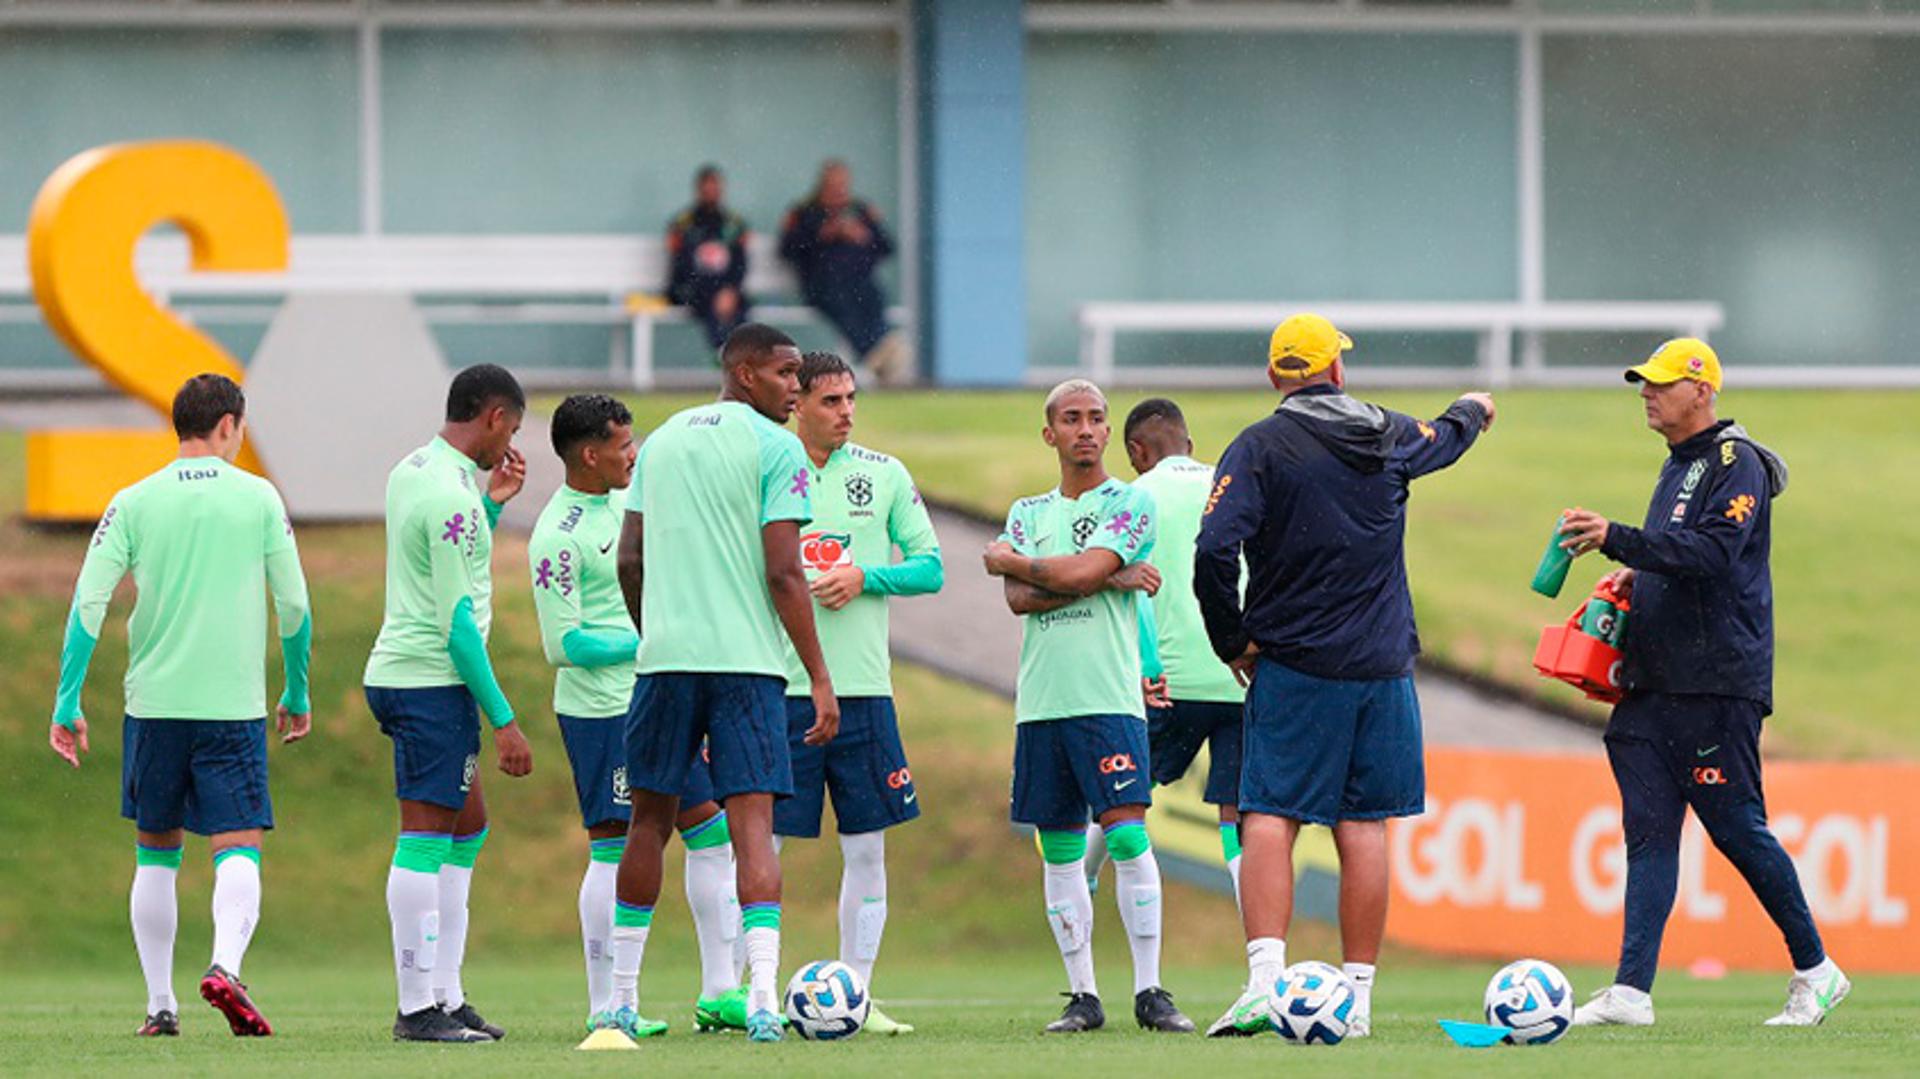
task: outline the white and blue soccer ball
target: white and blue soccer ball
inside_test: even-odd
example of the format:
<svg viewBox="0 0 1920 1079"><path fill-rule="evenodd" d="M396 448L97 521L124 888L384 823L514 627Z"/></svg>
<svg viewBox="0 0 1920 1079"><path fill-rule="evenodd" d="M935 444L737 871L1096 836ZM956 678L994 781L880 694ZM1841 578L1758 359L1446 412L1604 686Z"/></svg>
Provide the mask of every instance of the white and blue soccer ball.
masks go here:
<svg viewBox="0 0 1920 1079"><path fill-rule="evenodd" d="M1324 962L1308 961L1289 966L1276 984L1269 1008L1271 1023L1281 1037L1295 1045L1337 1045L1346 1037L1356 1001L1355 986L1342 970Z"/></svg>
<svg viewBox="0 0 1920 1079"><path fill-rule="evenodd" d="M792 1029L804 1039L822 1041L843 1039L859 1033L869 1013L870 1001L860 975L847 964L837 961L815 961L805 965L790 979L785 996L785 1012Z"/></svg>
<svg viewBox="0 0 1920 1079"><path fill-rule="evenodd" d="M1561 1037L1572 1024L1575 1007L1573 989L1564 974L1552 964L1536 959L1523 959L1508 965L1495 974L1487 987L1484 1000L1486 1023L1509 1030L1504 1040L1513 1045L1544 1045Z"/></svg>

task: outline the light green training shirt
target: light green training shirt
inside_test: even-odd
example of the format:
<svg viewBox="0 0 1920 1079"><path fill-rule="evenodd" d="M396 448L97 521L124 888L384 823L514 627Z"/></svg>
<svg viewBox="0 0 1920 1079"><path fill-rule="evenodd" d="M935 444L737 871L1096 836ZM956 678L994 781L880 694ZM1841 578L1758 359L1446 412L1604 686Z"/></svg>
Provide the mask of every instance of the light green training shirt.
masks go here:
<svg viewBox="0 0 1920 1079"><path fill-rule="evenodd" d="M799 438L741 402L722 401L683 410L667 420L644 441L626 501L627 511L643 513L643 584L638 671L738 673L785 677L785 635L767 587L762 527L771 521L806 521L810 516L811 471Z"/></svg>
<svg viewBox="0 0 1920 1079"><path fill-rule="evenodd" d="M896 545L907 559L929 556L937 561L940 552L930 517L905 466L893 457L849 443L834 451L823 467L814 468L808 459L813 517L801 537L801 557L809 582L837 566L856 565L872 571L891 566ZM890 673L888 594L912 594L920 589L885 589L881 573L869 572L861 593L835 612L814 602L817 632L837 697L889 697L893 694ZM784 636L788 696L809 696L810 683L796 650Z"/></svg>
<svg viewBox="0 0 1920 1079"><path fill-rule="evenodd" d="M464 684L448 650L455 608L463 598L471 600L472 616L483 641L490 632L492 524L499 511L485 496L475 462L438 436L406 457L390 472L386 492L386 554L384 619L365 670L365 685L386 688L421 688Z"/></svg>
<svg viewBox="0 0 1920 1079"><path fill-rule="evenodd" d="M80 683L115 587L130 570L138 591L129 624L129 659L125 679L126 714L142 719L253 720L266 716L264 674L267 590L271 590L291 669L298 647L299 679L304 684L306 640L310 638L309 599L290 523L279 493L268 481L215 457L181 458L115 495L94 532L74 592L56 721L67 725L78 712ZM283 702L296 712L307 711L306 688L290 680Z"/></svg>
<svg viewBox="0 0 1920 1079"><path fill-rule="evenodd" d="M621 512L614 505L615 494L590 495L563 485L552 497L535 524L528 552L536 607L546 658L557 667L553 705L557 714L580 718L624 716L632 693L637 636L618 581L615 550L622 524Z"/></svg>
<svg viewBox="0 0 1920 1079"><path fill-rule="evenodd" d="M1101 714L1119 714L1144 718L1139 622L1135 601L1146 599L1141 592L1102 590L1056 610L1025 615L1017 689L1016 721L1029 722ZM1064 498L1059 489L1017 501L1010 510L1001 540L1029 558L1073 555L1094 547L1118 553L1123 566L1146 559L1155 546L1156 512L1151 495L1112 477L1076 499Z"/></svg>
<svg viewBox="0 0 1920 1079"><path fill-rule="evenodd" d="M1159 654L1171 699L1187 701L1240 703L1246 694L1226 665L1220 661L1212 649L1193 588L1195 546L1205 505L1212 491L1214 467L1184 456L1167 457L1133 483L1136 489L1149 492L1159 513L1156 544L1148 560L1162 575L1162 585L1151 601Z"/></svg>

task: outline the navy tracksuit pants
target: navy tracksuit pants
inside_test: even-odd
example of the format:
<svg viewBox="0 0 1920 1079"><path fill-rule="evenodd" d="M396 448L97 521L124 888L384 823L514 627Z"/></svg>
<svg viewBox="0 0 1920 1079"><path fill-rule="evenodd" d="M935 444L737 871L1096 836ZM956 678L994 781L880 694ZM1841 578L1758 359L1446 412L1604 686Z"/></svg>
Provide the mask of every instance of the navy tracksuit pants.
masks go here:
<svg viewBox="0 0 1920 1079"><path fill-rule="evenodd" d="M1631 693L1615 707L1604 741L1621 797L1627 856L1624 934L1616 982L1646 991L1652 988L1665 926L1676 898L1681 829L1690 806L1717 848L1735 866L1784 936L1796 970L1810 969L1824 960L1825 952L1802 890L1795 866L1768 827L1759 753L1763 709L1757 702L1724 696Z"/></svg>

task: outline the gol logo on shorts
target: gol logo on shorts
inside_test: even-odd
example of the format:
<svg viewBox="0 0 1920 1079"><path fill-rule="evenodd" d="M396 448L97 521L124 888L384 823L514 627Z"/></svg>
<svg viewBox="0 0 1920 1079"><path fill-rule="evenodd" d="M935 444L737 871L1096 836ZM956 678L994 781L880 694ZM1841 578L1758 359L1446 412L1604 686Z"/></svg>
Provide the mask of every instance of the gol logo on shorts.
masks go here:
<svg viewBox="0 0 1920 1079"><path fill-rule="evenodd" d="M1715 766L1694 767L1692 774L1694 784L1700 786L1727 785L1728 781L1725 776L1722 768Z"/></svg>
<svg viewBox="0 0 1920 1079"><path fill-rule="evenodd" d="M1135 770L1135 765L1130 755L1123 753L1102 758L1099 764L1101 774L1110 774Z"/></svg>
<svg viewBox="0 0 1920 1079"><path fill-rule="evenodd" d="M903 789L912 783L912 778L909 768L903 768L889 773L886 777L886 783L889 788L895 790Z"/></svg>

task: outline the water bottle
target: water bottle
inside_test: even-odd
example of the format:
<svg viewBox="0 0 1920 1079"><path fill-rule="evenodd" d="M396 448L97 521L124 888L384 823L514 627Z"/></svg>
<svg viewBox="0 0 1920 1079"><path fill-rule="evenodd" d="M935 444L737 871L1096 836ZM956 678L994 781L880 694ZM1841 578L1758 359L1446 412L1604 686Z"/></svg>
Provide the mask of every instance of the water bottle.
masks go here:
<svg viewBox="0 0 1920 1079"><path fill-rule="evenodd" d="M1567 578L1572 561L1572 555L1561 546L1560 528L1566 519L1564 513L1556 523L1553 533L1532 579L1531 586L1533 591L1549 598L1556 598L1560 593Z"/></svg>
<svg viewBox="0 0 1920 1079"><path fill-rule="evenodd" d="M1586 602L1581 621L1581 629L1583 633L1613 648L1618 648L1623 637L1625 614L1613 603L1596 594Z"/></svg>

